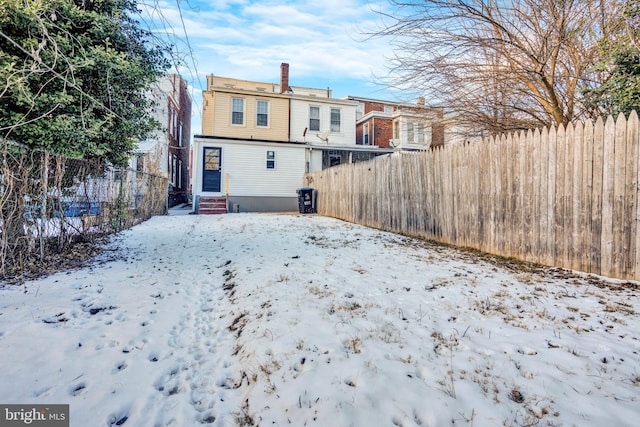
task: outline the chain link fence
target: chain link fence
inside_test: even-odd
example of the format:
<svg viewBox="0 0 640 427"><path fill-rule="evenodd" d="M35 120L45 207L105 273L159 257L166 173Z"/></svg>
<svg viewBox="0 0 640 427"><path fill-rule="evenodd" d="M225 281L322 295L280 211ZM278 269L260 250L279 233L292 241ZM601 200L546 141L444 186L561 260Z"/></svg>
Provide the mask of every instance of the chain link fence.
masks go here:
<svg viewBox="0 0 640 427"><path fill-rule="evenodd" d="M36 276L50 269L52 264L64 264L71 259L83 259L95 253L95 240L130 227L155 215L167 214L167 178L126 169L114 169L101 163L80 159L67 158L42 151L35 151L14 143L2 141L0 157L0 281L18 282L27 277Z"/></svg>

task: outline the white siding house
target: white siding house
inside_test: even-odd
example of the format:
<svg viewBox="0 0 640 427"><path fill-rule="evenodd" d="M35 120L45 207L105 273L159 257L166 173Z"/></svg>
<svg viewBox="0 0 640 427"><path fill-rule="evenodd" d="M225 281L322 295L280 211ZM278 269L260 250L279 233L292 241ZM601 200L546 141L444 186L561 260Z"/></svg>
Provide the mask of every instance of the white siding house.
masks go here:
<svg viewBox="0 0 640 427"><path fill-rule="evenodd" d="M356 145L356 109L359 103L353 100L331 98L331 90L289 86L289 66L284 62L281 66L280 85L210 75L207 80L207 89L203 94L203 112L202 135L195 135L192 154L194 212L199 214L235 211L294 211L299 209L297 189L303 187L304 172L320 170L343 163L368 160L377 155L393 151Z"/></svg>
<svg viewBox="0 0 640 427"><path fill-rule="evenodd" d="M227 197L230 211L294 211L298 209L296 190L302 186L302 178L305 172L305 161L306 149L304 145L285 142L254 141L202 136L195 136L193 146L193 160L194 168L193 187L195 210L197 211L200 198L211 197ZM219 163L211 167L210 154L212 150ZM208 180L207 174L218 174L219 182Z"/></svg>

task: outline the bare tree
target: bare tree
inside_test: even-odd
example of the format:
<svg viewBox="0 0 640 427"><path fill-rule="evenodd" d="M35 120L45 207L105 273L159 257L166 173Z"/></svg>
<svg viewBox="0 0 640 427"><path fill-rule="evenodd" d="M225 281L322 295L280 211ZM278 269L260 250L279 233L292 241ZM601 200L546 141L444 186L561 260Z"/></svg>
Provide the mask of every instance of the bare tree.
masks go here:
<svg viewBox="0 0 640 427"><path fill-rule="evenodd" d="M439 104L456 113L457 117L491 132L501 132L543 126L566 124L582 115L579 86L598 54L597 44L621 9L623 0L389 0L394 9L389 12L382 12L384 25L369 34L378 37L390 37L395 47L395 56L390 59L391 84L399 88L419 90L433 103Z"/></svg>

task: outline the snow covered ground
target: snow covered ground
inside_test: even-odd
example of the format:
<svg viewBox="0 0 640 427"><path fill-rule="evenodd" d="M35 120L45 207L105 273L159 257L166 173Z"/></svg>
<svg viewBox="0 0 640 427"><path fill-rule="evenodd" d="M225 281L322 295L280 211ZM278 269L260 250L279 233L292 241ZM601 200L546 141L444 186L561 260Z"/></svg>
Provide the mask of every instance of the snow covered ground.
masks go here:
<svg viewBox="0 0 640 427"><path fill-rule="evenodd" d="M71 426L289 426L434 426L457 425L489 426L552 425L579 426L634 426L640 421L640 309L638 284L610 281L554 269L534 269L318 216L253 214L234 214L217 216L158 216L118 235L92 267L0 289L0 359L3 365L0 386L0 403L70 404Z"/></svg>

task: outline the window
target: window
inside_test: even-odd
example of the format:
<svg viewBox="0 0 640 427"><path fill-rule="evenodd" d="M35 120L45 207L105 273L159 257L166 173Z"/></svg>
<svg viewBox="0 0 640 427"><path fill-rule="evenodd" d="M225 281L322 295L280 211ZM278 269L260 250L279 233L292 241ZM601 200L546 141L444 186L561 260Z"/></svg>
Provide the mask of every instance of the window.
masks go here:
<svg viewBox="0 0 640 427"><path fill-rule="evenodd" d="M256 101L256 126L266 127L269 126L269 101Z"/></svg>
<svg viewBox="0 0 640 427"><path fill-rule="evenodd" d="M176 174L177 170L177 165L176 167L177 160L176 156L172 154L171 157L171 181L170 183L174 186L175 186L177 182L177 178Z"/></svg>
<svg viewBox="0 0 640 427"><path fill-rule="evenodd" d="M311 131L320 131L320 108L316 106L310 106L310 110L309 129Z"/></svg>
<svg viewBox="0 0 640 427"><path fill-rule="evenodd" d="M183 124L181 121L179 124L178 139L178 143L181 148L183 145L183 139L182 141L183 133Z"/></svg>
<svg viewBox="0 0 640 427"><path fill-rule="evenodd" d="M266 168L269 169L275 169L276 158L276 154L275 151L267 151L266 154Z"/></svg>
<svg viewBox="0 0 640 427"><path fill-rule="evenodd" d="M419 144L423 144L424 142L424 124L418 121L415 125L416 138L415 142Z"/></svg>
<svg viewBox="0 0 640 427"><path fill-rule="evenodd" d="M232 98L232 125L244 125L244 99L240 98Z"/></svg>
<svg viewBox="0 0 640 427"><path fill-rule="evenodd" d="M341 110L337 108L331 108L331 132L340 132L341 124Z"/></svg>
<svg viewBox="0 0 640 427"><path fill-rule="evenodd" d="M394 121L393 124L393 139L397 139L396 140L400 138L399 126L399 122L398 121Z"/></svg>
<svg viewBox="0 0 640 427"><path fill-rule="evenodd" d="M369 123L365 123L363 126L363 145L369 145Z"/></svg>
<svg viewBox="0 0 640 427"><path fill-rule="evenodd" d="M256 125L260 127L268 127L268 109L269 105L268 101L264 101L258 100L256 106L257 115L256 120Z"/></svg>
<svg viewBox="0 0 640 427"><path fill-rule="evenodd" d="M407 142L409 143L413 143L414 141L414 127L413 123L408 123L407 128Z"/></svg>

